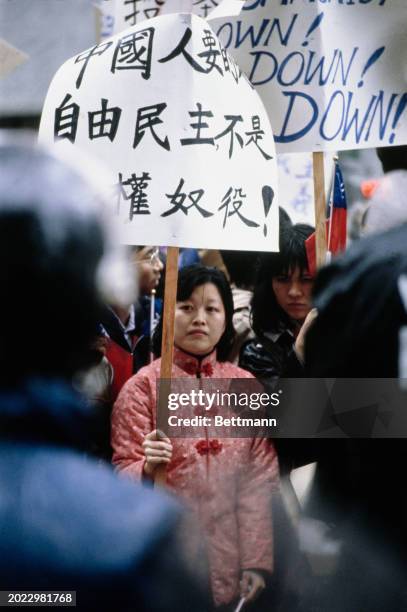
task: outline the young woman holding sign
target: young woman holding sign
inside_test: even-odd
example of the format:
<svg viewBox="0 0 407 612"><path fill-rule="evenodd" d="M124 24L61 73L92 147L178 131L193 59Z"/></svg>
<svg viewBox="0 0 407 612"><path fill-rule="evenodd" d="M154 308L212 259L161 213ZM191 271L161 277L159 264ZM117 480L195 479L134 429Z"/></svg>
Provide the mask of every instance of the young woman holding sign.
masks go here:
<svg viewBox="0 0 407 612"><path fill-rule="evenodd" d="M124 387L114 407L112 425L113 462L119 470L136 479L153 479L158 466L165 464L167 468L167 486L180 496L197 514L207 538L208 559L214 602L217 607L233 605L243 596L248 601L254 600L265 587L265 577L273 571L273 556L270 491L278 485L278 465L275 450L270 440L252 437L213 439L206 433L203 439L175 438L171 440L156 430L156 383L160 373L160 359L138 372ZM184 268L179 274L175 323L175 340L173 378L213 378L218 379L253 378L249 373L225 361L233 341L234 333L232 322L233 304L231 292L225 276L216 269L197 265ZM155 340L159 345L161 327L159 323Z"/></svg>

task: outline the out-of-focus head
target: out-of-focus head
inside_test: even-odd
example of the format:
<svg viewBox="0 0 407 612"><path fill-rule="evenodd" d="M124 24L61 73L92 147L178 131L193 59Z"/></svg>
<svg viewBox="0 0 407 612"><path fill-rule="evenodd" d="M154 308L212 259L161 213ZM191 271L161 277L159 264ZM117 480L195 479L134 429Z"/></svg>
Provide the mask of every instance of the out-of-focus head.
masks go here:
<svg viewBox="0 0 407 612"><path fill-rule="evenodd" d="M0 285L2 292L0 303L0 380L2 384L14 384L27 376L52 376L69 377L78 369L85 366L89 347L96 334L101 299L119 299L111 283L112 295L108 295L109 278L118 262L110 248L103 217L102 198L76 168L65 163L26 139L13 141L9 136L0 142Z"/></svg>
<svg viewBox="0 0 407 612"><path fill-rule="evenodd" d="M233 323L233 297L226 276L218 269L197 264L182 268L179 272L177 292L177 308L181 313L183 304L194 298L191 308L198 313L198 320L202 314L207 317L206 324L208 328L213 327L216 333L218 329L217 322L212 323L216 317L216 313L211 314L213 308L218 306L213 303L217 300L221 306L224 316L221 327L222 331L219 339L216 343L217 356L220 361L226 360L232 346L235 334ZM201 349L205 339L195 337L196 347L179 346L195 355L201 355L210 352L211 348L207 342L209 350ZM154 334L154 353L159 356L161 352L162 326L162 319L161 317ZM188 325L182 327L182 331L186 334L193 330L194 325L199 325L191 319L190 324L191 329L187 329ZM202 309L199 313L198 305ZM194 342L194 338L191 337L191 342Z"/></svg>
<svg viewBox="0 0 407 612"><path fill-rule="evenodd" d="M407 170L407 146L403 146L391 147L385 147L377 148L376 151L379 159L382 165L383 171L385 173L396 170Z"/></svg>
<svg viewBox="0 0 407 612"><path fill-rule="evenodd" d="M142 295L149 295L153 289L156 289L160 280L162 271L164 266L161 260L158 247L154 246L137 246L132 248L132 259L137 269L137 273L139 292Z"/></svg>
<svg viewBox="0 0 407 612"><path fill-rule="evenodd" d="M403 170L396 170L388 173L381 177L369 202L369 205L364 215L362 227L362 235L381 232L385 231L407 221L407 171Z"/></svg>
<svg viewBox="0 0 407 612"><path fill-rule="evenodd" d="M230 278L231 282L235 284L237 287L245 289L251 289L253 286L255 276L258 264L259 253L254 251L241 251L221 250L220 252Z"/></svg>
<svg viewBox="0 0 407 612"><path fill-rule="evenodd" d="M305 245L305 240L313 233L314 228L305 224L292 224L284 223L280 227L280 251L276 253L263 253L255 285L252 306L253 328L256 334L261 335L266 331L277 332L284 327L292 325L292 321L302 321L311 308L311 301L312 279L309 274Z"/></svg>
<svg viewBox="0 0 407 612"><path fill-rule="evenodd" d="M314 289L314 300L319 315L307 335L305 347L305 359L309 375L315 377L371 377L382 378L398 376L399 347L399 330L407 324L407 316L399 292L399 276L407 273L407 223L382 234L369 236L352 244L345 254L335 259L332 264L321 269L317 276Z"/></svg>

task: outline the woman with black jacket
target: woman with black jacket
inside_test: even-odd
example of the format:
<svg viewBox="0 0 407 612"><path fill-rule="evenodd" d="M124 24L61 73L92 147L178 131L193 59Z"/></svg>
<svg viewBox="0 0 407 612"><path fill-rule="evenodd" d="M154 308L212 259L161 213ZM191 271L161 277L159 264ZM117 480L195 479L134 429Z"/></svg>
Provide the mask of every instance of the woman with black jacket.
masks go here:
<svg viewBox="0 0 407 612"><path fill-rule="evenodd" d="M311 226L304 224L283 224L280 230L280 252L263 254L257 276L252 302L252 324L256 337L243 345L240 353L239 366L247 370L260 379L266 379L273 383L283 374L296 376L301 367L294 354L294 345L302 325L311 309L311 295L313 284L313 277L309 274L305 246L305 241L314 231Z"/></svg>

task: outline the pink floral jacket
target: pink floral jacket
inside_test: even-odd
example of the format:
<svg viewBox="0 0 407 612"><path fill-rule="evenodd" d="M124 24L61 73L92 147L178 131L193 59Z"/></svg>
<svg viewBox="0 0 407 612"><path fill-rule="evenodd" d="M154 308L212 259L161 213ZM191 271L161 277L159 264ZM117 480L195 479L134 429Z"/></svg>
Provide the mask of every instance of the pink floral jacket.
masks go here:
<svg viewBox="0 0 407 612"><path fill-rule="evenodd" d="M228 603L239 595L239 583L241 571L245 569L257 569L273 572L273 550L271 512L271 493L278 485L278 463L275 450L270 440L258 438L208 439L172 438L173 452L172 459L167 468L167 485L195 510L207 535L207 544L212 588L216 605ZM160 359L143 368L125 384L114 406L112 421L113 462L119 470L138 480L142 478L145 460L142 445L144 436L156 427L156 381L160 374ZM173 378L193 376L223 378L253 378L252 375L228 362L216 362L216 350L201 362L175 348L174 353Z"/></svg>

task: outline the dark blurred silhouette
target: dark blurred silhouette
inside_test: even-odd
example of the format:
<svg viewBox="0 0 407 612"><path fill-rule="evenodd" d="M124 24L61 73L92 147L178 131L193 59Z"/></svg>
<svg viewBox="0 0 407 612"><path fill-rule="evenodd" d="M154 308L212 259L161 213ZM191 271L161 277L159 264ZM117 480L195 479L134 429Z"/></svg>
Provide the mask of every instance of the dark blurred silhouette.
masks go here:
<svg viewBox="0 0 407 612"><path fill-rule="evenodd" d="M377 155L382 165L383 172L385 173L396 170L407 170L407 146L398 146L394 147L382 147L376 149Z"/></svg>
<svg viewBox="0 0 407 612"><path fill-rule="evenodd" d="M101 216L101 200L77 171L29 143L0 144L0 285L2 289L0 335L0 578L0 590L76 590L79 610L205 610L205 591L198 591L180 551L177 538L182 514L175 500L120 478L108 467L85 457L81 449L87 446L90 420L87 405L70 387L70 379L76 371L87 366L89 350L100 313L100 299L97 289L103 260L108 248Z"/></svg>
<svg viewBox="0 0 407 612"><path fill-rule="evenodd" d="M407 609L407 590L405 582L405 569L407 565L407 491L403 479L407 468L407 445L405 439L354 439L345 438L311 442L318 465L314 488L306 512L330 525L330 536L336 540L340 547L336 570L326 578L311 609L326 611L400 612ZM407 272L407 224L383 234L373 235L354 243L345 255L320 271L315 284L315 302L319 315L306 337L305 352L306 369L309 376L331 379L332 388L345 384L342 378L394 378L397 385L399 373L399 332L407 323L407 316L399 291L399 277Z"/></svg>

